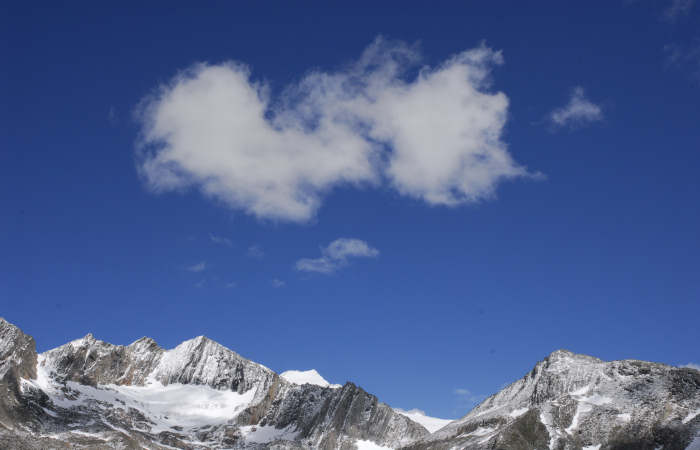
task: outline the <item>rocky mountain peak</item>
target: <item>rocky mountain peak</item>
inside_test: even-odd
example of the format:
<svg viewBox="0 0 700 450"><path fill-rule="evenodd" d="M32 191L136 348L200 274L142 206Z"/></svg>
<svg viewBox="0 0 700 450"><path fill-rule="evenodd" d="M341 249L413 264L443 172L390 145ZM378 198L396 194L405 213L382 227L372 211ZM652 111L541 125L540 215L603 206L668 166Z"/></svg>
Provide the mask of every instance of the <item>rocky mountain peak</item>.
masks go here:
<svg viewBox="0 0 700 450"><path fill-rule="evenodd" d="M269 384L276 374L266 367L244 358L235 352L204 336L200 336L183 342L172 350L165 351L151 374L153 378L164 384L178 383L187 384L204 384L220 389L229 389L242 393L254 387L258 387Z"/></svg>
<svg viewBox="0 0 700 450"><path fill-rule="evenodd" d="M569 371L579 371L586 367L591 367L605 362L589 355L575 353L568 350L561 349L553 352L537 363L531 372L531 377L544 372L555 374Z"/></svg>
<svg viewBox="0 0 700 450"><path fill-rule="evenodd" d="M156 341L149 337L142 337L131 343L128 347L131 348L141 350L156 350L160 349L162 350L160 346L158 345Z"/></svg>
<svg viewBox="0 0 700 450"><path fill-rule="evenodd" d="M357 448L444 450L456 448L517 450L528 448L567 450L629 448L683 448L700 443L700 371L635 360L607 361L559 349L538 362L525 376L486 399L461 419L447 423L413 411L396 411L350 381L341 387L327 383L315 370L286 372L282 376L201 335L166 351L151 338L143 337L126 346L109 344L90 334L37 356L33 339L0 318L0 436L0 447L38 449L66 447L97 448L170 448L294 449L309 448L353 450Z"/></svg>
<svg viewBox="0 0 700 450"><path fill-rule="evenodd" d="M16 326L8 322L4 318L0 318L0 377L12 372L13 376L31 379L35 379L37 375L36 370L37 354L35 340L30 336L25 334Z"/></svg>

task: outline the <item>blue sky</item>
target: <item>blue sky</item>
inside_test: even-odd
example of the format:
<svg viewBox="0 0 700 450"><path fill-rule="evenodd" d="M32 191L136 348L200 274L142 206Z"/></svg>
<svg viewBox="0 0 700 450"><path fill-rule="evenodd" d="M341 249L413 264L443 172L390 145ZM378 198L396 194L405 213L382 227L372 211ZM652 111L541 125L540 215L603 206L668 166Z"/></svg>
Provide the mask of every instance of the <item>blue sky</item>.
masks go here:
<svg viewBox="0 0 700 450"><path fill-rule="evenodd" d="M423 3L330 5L319 2L259 6L217 2L204 9L172 2L107 8L91 2L41 6L3 5L0 129L0 284L1 314L37 339L41 351L91 332L110 343L126 344L146 334L167 348L201 333L277 371L314 368L332 382L354 381L389 404L444 417L463 416L474 401L525 374L535 362L560 347L606 359L636 358L678 365L700 361L699 228L700 6L689 0L541 3L526 6L519 2Z"/></svg>

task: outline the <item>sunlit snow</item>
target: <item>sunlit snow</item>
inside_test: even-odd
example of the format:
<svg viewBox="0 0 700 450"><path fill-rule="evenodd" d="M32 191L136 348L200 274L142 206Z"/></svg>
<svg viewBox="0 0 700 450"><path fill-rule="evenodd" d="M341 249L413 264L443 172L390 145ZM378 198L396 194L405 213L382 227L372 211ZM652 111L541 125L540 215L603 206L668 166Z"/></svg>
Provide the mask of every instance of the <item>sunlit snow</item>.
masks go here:
<svg viewBox="0 0 700 450"><path fill-rule="evenodd" d="M298 385L309 384L324 387L339 388L343 386L336 384L331 384L325 379L314 369L303 371L289 370L280 374L281 377L290 382Z"/></svg>
<svg viewBox="0 0 700 450"><path fill-rule="evenodd" d="M292 426L285 428L277 428L273 426L263 426L251 425L241 427L240 430L247 442L260 444L264 444L279 440L294 440L299 432Z"/></svg>
<svg viewBox="0 0 700 450"><path fill-rule="evenodd" d="M407 410L403 410L399 408L393 408L398 413L403 415L425 427L431 434L449 424L453 420L443 419L427 416L423 411L417 409Z"/></svg>
<svg viewBox="0 0 700 450"><path fill-rule="evenodd" d="M389 447L381 446L371 441L367 440L358 440L355 442L357 449L358 450L393 450L393 449Z"/></svg>
<svg viewBox="0 0 700 450"><path fill-rule="evenodd" d="M226 390L219 390L203 385L172 384L165 386L157 382L152 382L144 386L123 386L110 384L94 387L69 381L64 385L78 396L74 399L67 397L59 385L51 381L40 365L37 380L24 380L24 384L32 384L46 392L57 406L67 408L89 403L104 402L114 407L124 409L133 408L142 412L149 419L152 432L164 431L173 426L194 427L224 423L234 418L248 406L254 397L254 388L242 394Z"/></svg>

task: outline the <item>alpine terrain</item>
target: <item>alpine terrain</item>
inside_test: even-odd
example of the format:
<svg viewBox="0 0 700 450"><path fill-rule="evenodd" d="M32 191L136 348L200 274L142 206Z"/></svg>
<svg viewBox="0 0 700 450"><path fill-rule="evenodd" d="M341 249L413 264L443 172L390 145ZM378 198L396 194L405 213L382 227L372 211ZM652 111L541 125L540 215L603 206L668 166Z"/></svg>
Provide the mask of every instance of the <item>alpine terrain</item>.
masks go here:
<svg viewBox="0 0 700 450"><path fill-rule="evenodd" d="M560 350L539 361L528 374L485 400L460 420L450 421L427 417L418 412L393 409L354 384L332 385L315 371L287 371L280 375L202 336L187 341L168 351L151 339L142 338L127 346L108 344L89 335L42 354L36 352L34 339L0 318L0 449L50 449L54 448L125 449L466 449L700 449L700 371L635 360L605 362L596 358Z"/></svg>

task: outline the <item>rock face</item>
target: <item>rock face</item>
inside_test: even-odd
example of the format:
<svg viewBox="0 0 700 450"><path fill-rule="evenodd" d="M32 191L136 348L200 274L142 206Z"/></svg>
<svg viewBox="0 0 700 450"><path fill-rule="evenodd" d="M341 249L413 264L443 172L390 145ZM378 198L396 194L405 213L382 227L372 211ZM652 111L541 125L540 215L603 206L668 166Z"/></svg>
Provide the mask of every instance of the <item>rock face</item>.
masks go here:
<svg viewBox="0 0 700 450"><path fill-rule="evenodd" d="M700 371L635 360L605 362L595 358L561 350L553 353L539 363L525 376L484 401L463 418L449 424L440 430L408 447L412 449L484 448L495 449L656 449L686 449L700 432Z"/></svg>
<svg viewBox="0 0 700 450"><path fill-rule="evenodd" d="M363 444L386 449L657 449L682 449L700 442L700 371L632 360L608 362L564 351L555 351L522 378L484 401L466 416L433 433L355 385L296 384L202 336L188 341L168 351L146 337L124 347L98 341L91 334L37 356L33 339L0 318L0 448L24 449L71 448L105 449L109 448L256 449L354 449Z"/></svg>
<svg viewBox="0 0 700 450"><path fill-rule="evenodd" d="M37 356L33 339L3 320L0 324L0 365L7 380L3 379L0 408L0 448L46 449L69 446L73 448L177 448L194 449L217 448L290 448L355 449L355 441L362 440L393 448L408 444L429 433L425 428L402 415L353 384L321 386L291 383L264 366L246 359L215 342L201 336L184 342L172 350L165 350L148 338L142 338L127 346L111 345L89 335Z"/></svg>
<svg viewBox="0 0 700 450"><path fill-rule="evenodd" d="M35 343L32 337L25 334L15 326L0 318L0 431L14 429L15 425L30 418L32 411L26 407L26 403L21 391L21 380L36 378L36 371L37 357Z"/></svg>

